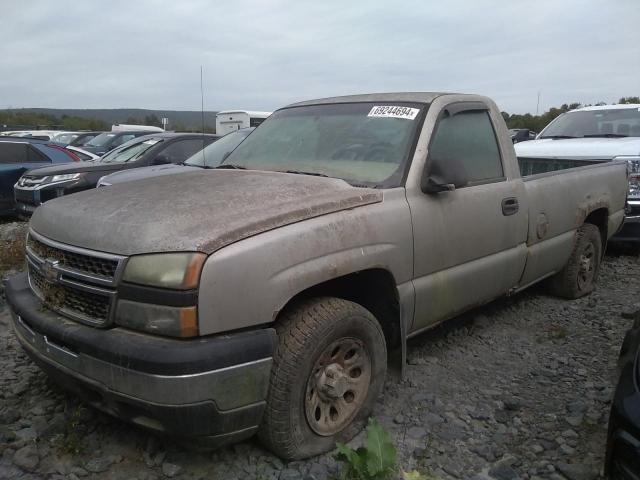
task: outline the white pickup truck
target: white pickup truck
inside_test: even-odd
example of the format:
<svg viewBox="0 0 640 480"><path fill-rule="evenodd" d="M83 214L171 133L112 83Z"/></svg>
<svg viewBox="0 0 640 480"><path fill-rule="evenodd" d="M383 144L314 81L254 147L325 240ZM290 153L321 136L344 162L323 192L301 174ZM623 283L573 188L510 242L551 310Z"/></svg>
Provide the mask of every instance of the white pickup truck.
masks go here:
<svg viewBox="0 0 640 480"><path fill-rule="evenodd" d="M556 162L558 168L564 168L568 162L575 165L576 160L586 165L596 162L615 160L627 160L629 168L629 184L628 199L625 212L626 216L624 228L610 240L615 241L640 242L640 104L620 104L616 105L595 106L582 108L563 114L550 123L538 136L536 140L516 144L515 148L518 158L523 159L531 166L532 170L523 174L536 173L536 165L549 169L550 162Z"/></svg>

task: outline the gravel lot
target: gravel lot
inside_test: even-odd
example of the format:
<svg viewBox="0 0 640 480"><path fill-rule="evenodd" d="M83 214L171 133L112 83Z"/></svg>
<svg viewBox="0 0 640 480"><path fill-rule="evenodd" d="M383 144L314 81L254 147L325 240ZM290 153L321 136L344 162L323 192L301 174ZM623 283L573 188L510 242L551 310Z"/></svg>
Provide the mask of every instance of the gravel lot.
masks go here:
<svg viewBox="0 0 640 480"><path fill-rule="evenodd" d="M604 452L606 425L615 372L615 361L625 331L640 308L638 293L640 282L640 259L633 254L609 254L602 269L597 292L582 300L566 301L551 297L538 287L474 311L410 342L405 380L389 380L374 414L396 440L399 464L404 470L416 470L445 479L490 476L499 480L536 478L586 480L599 477ZM169 440L161 439L87 407L47 380L22 352L9 327L9 311L0 296L0 478L97 479L154 479L158 478L211 479L324 479L338 475L338 466L330 454L302 462L284 464L252 441L214 452L204 453L189 451ZM4 237L15 234L15 224L0 224L0 248Z"/></svg>

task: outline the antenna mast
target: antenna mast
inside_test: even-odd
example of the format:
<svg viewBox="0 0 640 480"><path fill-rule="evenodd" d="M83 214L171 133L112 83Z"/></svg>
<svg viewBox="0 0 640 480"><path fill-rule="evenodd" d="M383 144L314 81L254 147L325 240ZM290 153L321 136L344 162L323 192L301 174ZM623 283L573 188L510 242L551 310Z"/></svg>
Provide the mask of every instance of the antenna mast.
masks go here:
<svg viewBox="0 0 640 480"><path fill-rule="evenodd" d="M203 81L203 67L201 64L200 69L200 77L201 99L201 117L202 139L202 146L203 166L207 165L206 164L206 156L204 152L205 144L205 138L204 136L205 132L204 109Z"/></svg>
<svg viewBox="0 0 640 480"><path fill-rule="evenodd" d="M204 120L204 105L203 84L203 67L201 64L200 71L200 77L201 99L201 115L202 131L203 136L204 134L205 125Z"/></svg>

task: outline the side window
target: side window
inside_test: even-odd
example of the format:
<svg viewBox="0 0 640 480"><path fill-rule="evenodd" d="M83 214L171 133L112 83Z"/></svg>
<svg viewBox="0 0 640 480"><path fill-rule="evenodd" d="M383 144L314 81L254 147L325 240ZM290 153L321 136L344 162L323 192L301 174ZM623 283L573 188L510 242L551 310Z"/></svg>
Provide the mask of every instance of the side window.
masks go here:
<svg viewBox="0 0 640 480"><path fill-rule="evenodd" d="M44 154L34 147L30 146L28 149L28 159L29 163L51 163L50 159Z"/></svg>
<svg viewBox="0 0 640 480"><path fill-rule="evenodd" d="M123 135L115 139L112 145L113 146L119 146L135 138L135 135L129 134L125 135Z"/></svg>
<svg viewBox="0 0 640 480"><path fill-rule="evenodd" d="M186 140L182 140L174 142L161 151L159 155L165 156L173 163L182 162L197 152L201 150L206 143L203 139L190 139Z"/></svg>
<svg viewBox="0 0 640 480"><path fill-rule="evenodd" d="M28 163L28 145L25 143L0 142L0 164Z"/></svg>
<svg viewBox="0 0 640 480"><path fill-rule="evenodd" d="M504 175L499 150L496 138L488 112L483 110L470 110L451 115L445 113L438 123L429 150L429 157L445 160L451 158L458 159L464 165L470 184L502 179Z"/></svg>

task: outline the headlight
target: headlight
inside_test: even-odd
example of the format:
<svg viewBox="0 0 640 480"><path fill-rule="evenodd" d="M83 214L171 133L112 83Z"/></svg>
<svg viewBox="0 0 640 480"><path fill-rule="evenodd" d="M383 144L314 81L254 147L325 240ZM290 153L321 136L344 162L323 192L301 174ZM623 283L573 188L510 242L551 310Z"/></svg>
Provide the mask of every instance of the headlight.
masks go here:
<svg viewBox="0 0 640 480"><path fill-rule="evenodd" d="M148 287L157 287L175 290L182 290L182 292L172 292L134 287L143 295L132 294L117 301L115 323L122 326L155 334L184 338L198 336L197 296L187 291L197 288L202 267L206 259L206 255L201 253L161 253L133 256L127 262L123 276L123 281ZM175 299L177 295L188 299L178 306L162 304L169 293Z"/></svg>
<svg viewBox="0 0 640 480"><path fill-rule="evenodd" d="M628 168L629 188L629 197L640 197L640 159L631 159L627 161Z"/></svg>
<svg viewBox="0 0 640 480"><path fill-rule="evenodd" d="M75 173L71 174L65 174L55 175L50 178L51 183L63 181L74 180L79 178L84 174L82 173Z"/></svg>
<svg viewBox="0 0 640 480"><path fill-rule="evenodd" d="M203 253L162 253L134 256L128 260L123 277L124 281L142 285L173 289L186 290L197 288L200 272L206 258Z"/></svg>
<svg viewBox="0 0 640 480"><path fill-rule="evenodd" d="M124 300L119 300L117 305L115 321L118 325L141 331L149 332L153 334L185 338L197 336L198 330L197 307L174 307Z"/></svg>

